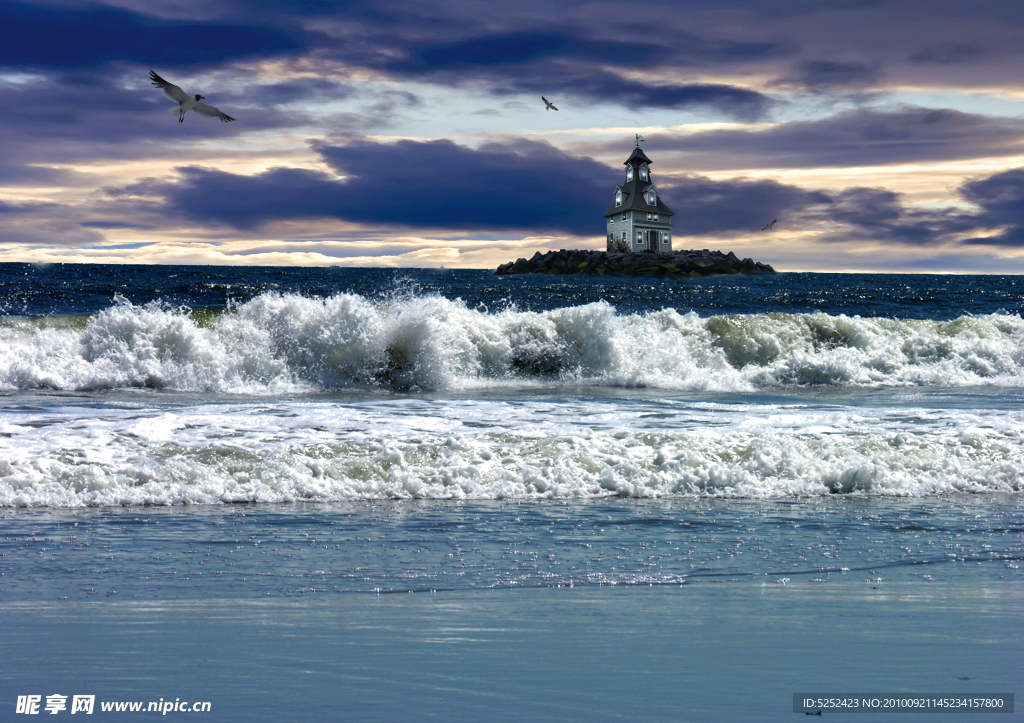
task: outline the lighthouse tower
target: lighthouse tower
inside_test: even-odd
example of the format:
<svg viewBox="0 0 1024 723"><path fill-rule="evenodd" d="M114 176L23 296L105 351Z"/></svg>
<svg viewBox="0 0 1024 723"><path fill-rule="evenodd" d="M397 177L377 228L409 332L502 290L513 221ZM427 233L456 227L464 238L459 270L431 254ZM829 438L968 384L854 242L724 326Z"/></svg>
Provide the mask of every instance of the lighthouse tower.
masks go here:
<svg viewBox="0 0 1024 723"><path fill-rule="evenodd" d="M651 177L650 166L652 162L638 146L625 162L625 182L615 188L613 205L605 212L607 231L607 251L621 249L635 251L651 250L672 251L671 226L671 217L675 215L664 203Z"/></svg>

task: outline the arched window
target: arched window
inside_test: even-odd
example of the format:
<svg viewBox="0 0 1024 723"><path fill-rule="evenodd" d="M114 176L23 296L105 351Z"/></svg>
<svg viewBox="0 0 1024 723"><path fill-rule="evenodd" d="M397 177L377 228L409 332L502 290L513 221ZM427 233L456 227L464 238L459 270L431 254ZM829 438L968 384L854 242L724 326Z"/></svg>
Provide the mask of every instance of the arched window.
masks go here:
<svg viewBox="0 0 1024 723"><path fill-rule="evenodd" d="M632 181L633 179L633 167L631 166L627 168L626 178L627 182Z"/></svg>

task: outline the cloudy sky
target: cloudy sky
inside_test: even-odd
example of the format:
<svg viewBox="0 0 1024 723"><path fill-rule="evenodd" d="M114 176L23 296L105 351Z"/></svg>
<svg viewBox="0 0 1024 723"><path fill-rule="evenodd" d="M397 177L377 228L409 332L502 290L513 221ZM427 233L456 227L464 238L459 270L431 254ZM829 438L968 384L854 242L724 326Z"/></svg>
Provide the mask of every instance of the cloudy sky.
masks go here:
<svg viewBox="0 0 1024 723"><path fill-rule="evenodd" d="M113 1L44 0L0 5L0 261L69 261L227 264L491 267L537 250L604 247L604 219L635 133L643 134L655 181L673 211L674 247L731 250L791 271L1024 272L1024 3L1014 0L685 0L633 4L542 0L351 0ZM190 114L181 125L167 112L172 103L148 83L150 69L239 119L228 124ZM545 112L541 93L561 109ZM759 229L778 217L772 233Z"/></svg>

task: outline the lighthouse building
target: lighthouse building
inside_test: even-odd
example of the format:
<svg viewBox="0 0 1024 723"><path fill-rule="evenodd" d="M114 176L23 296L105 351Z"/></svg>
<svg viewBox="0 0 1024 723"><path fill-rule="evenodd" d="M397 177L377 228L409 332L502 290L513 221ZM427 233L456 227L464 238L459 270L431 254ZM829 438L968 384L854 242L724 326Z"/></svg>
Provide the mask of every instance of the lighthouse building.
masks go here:
<svg viewBox="0 0 1024 723"><path fill-rule="evenodd" d="M653 250L672 251L671 218L674 214L664 203L651 177L650 166L652 162L638 146L625 162L626 167L624 183L615 188L614 203L605 213L607 228L607 250L626 249L634 251Z"/></svg>

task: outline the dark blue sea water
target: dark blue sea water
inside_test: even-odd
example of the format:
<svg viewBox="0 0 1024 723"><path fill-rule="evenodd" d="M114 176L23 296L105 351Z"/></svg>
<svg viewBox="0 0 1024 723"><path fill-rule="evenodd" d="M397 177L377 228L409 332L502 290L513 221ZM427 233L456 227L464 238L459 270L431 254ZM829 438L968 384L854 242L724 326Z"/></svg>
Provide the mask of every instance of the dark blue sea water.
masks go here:
<svg viewBox="0 0 1024 723"><path fill-rule="evenodd" d="M697 280L605 279L541 275L496 276L489 270L450 269L318 268L61 264L44 265L0 263L0 308L5 314L34 316L93 313L106 309L118 295L138 305L154 302L198 308L224 308L227 304L248 301L261 294L275 292L322 298L344 292L377 299L405 291L463 299L469 308L503 309L512 304L523 310L540 311L604 301L624 313L643 313L668 306L683 311L694 310L702 315L780 312L841 314L944 320L967 314L985 314L1003 311L1019 315L1024 309L1024 277L1011 275L849 274L784 273L759 277L725 276Z"/></svg>
<svg viewBox="0 0 1024 723"><path fill-rule="evenodd" d="M1024 546L1024 282L1013 276L787 274L672 281L495 275L473 270L312 269L5 264L0 271L0 707L13 717L19 695L95 694L98 701L209 700L208 720L776 720L792 716L792 694L973 696L1020 693ZM883 712L870 720L904 720L907 714ZM123 721L155 714L102 713ZM970 713L955 720L1012 718Z"/></svg>

